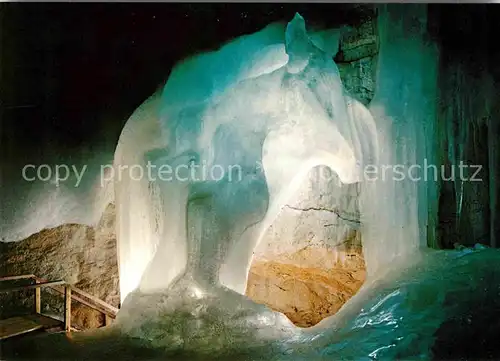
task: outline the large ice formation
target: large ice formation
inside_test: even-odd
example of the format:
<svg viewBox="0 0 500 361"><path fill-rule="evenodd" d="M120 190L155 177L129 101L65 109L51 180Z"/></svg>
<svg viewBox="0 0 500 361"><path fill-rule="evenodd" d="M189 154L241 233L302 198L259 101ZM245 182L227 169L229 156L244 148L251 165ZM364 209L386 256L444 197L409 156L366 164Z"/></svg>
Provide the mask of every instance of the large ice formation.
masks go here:
<svg viewBox="0 0 500 361"><path fill-rule="evenodd" d="M235 330L245 330L243 339L249 340L247 322L252 323L251 332L264 339L295 332L288 320L282 315L250 302L243 296L254 249L289 198L296 192L311 169L319 164L329 166L344 183L361 182L363 165L372 163L378 150L375 125L370 113L362 104L344 93L338 70L332 59L333 54L316 46L322 34L316 34L314 43L307 33L304 19L298 14L288 25L273 24L259 32L236 40L216 51L189 59L174 68L160 97L154 97L142 107L157 109L160 120L144 117L140 108L123 130L115 157L115 168L137 165L153 169L150 179L121 178L116 185L119 229L119 266L123 303L118 322L129 333L144 336L136 324L178 324L177 314L200 308L196 321L220 313L218 321L231 328L232 338L240 333ZM211 327L208 322L188 332L172 331L167 337L172 341L178 339L196 349L196 340L207 339ZM159 306L153 317L147 311L152 303ZM160 169L168 170L170 177L160 179Z"/></svg>
<svg viewBox="0 0 500 361"><path fill-rule="evenodd" d="M345 184L361 181L360 169L377 153L375 126L369 112L360 103L344 94L337 67L332 60L332 55L315 46L307 35L304 19L298 15L285 28L278 24L230 43L215 52L194 57L178 65L172 72L160 98L151 100L161 113L161 121L133 117L124 130L116 154L115 166L150 163L157 169L167 165L174 170L172 179L161 181L122 179L118 185L120 274L122 299L138 285L142 292L164 289L178 276L189 277L205 285L223 285L243 294L253 251L261 237L312 167L323 164L331 167ZM182 176L174 172L184 168Z"/></svg>

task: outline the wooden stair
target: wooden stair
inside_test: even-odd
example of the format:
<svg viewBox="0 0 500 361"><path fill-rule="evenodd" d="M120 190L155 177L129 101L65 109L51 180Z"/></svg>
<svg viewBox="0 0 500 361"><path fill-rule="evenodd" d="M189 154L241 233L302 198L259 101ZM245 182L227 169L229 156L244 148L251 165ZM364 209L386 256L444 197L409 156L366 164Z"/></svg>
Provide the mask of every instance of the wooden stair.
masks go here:
<svg viewBox="0 0 500 361"><path fill-rule="evenodd" d="M13 317L6 319L0 321L0 341L8 338L42 330L47 332L62 331L64 328L64 323L60 321L50 317L39 314L33 314L27 315Z"/></svg>
<svg viewBox="0 0 500 361"><path fill-rule="evenodd" d="M0 293L9 292L13 292L30 289L34 289L35 293L35 298L34 313L0 320L0 341L12 337L24 335L37 331L44 331L48 332L61 331L71 332L77 330L71 326L71 302L76 301L83 304L104 314L105 318L105 325L109 325L116 316L118 309L110 305L90 294L84 291L70 285L61 280L55 281L48 281L31 274L28 275L0 277L0 281L34 280L34 284L4 288L0 287ZM63 321L41 314L41 293L40 291L44 286L52 289L63 295L65 300L64 317Z"/></svg>

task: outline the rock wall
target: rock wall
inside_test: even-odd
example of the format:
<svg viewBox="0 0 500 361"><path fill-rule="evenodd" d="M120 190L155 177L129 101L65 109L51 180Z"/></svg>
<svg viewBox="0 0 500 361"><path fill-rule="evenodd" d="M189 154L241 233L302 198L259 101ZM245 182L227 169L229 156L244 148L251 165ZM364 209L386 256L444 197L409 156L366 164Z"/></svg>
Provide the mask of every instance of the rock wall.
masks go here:
<svg viewBox="0 0 500 361"><path fill-rule="evenodd" d="M362 23L346 32L341 39L339 51L335 58L345 89L358 100L362 102L364 105L368 105L374 95L375 89L375 81L377 65L378 44L377 25L375 15L368 18Z"/></svg>
<svg viewBox="0 0 500 361"><path fill-rule="evenodd" d="M62 280L83 290L116 307L119 305L119 282L116 252L115 219L114 205L110 204L96 228L74 224L67 224L51 229L46 229L19 242L5 243L0 243L0 265L1 275L13 275L32 274L51 281ZM34 290L20 292L0 294L1 305L0 312L3 318L32 311L34 307ZM104 324L104 316L99 312L77 302L73 302L72 309L73 325L81 329L98 327ZM42 313L62 319L64 306L62 295L45 287L41 292Z"/></svg>
<svg viewBox="0 0 500 361"><path fill-rule="evenodd" d="M282 312L296 325L302 327L309 327L315 325L323 319L336 313L348 299L356 293L363 283L366 276L365 265L360 246L356 246L359 242L359 233L355 233L346 243L349 244L340 252L337 247L321 246L309 246L290 254L284 254L280 257L267 261L258 260L254 261L250 270L246 294L256 302L268 305L272 309Z"/></svg>

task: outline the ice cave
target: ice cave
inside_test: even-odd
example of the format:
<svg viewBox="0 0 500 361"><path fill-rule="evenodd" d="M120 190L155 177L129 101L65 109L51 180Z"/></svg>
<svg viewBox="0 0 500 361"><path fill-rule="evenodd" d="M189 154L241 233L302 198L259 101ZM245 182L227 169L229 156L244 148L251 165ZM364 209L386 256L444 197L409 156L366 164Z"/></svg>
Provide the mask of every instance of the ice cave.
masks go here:
<svg viewBox="0 0 500 361"><path fill-rule="evenodd" d="M500 22L500 6L489 4L460 5L418 4L124 4L9 4L2 4L2 77L7 90L2 106L2 145L0 252L0 359L5 360L468 360L499 359L500 310L499 219L500 52L495 40Z"/></svg>

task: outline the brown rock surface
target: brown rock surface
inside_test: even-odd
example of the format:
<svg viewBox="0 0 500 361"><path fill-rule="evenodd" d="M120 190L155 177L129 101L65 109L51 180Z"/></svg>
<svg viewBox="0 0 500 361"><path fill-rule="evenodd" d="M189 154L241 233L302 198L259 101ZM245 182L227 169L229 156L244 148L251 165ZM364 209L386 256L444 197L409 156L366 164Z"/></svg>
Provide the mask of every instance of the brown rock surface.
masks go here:
<svg viewBox="0 0 500 361"><path fill-rule="evenodd" d="M67 224L51 229L46 229L19 242L11 243L0 243L0 276L11 275L34 274L39 277L50 280L63 280L70 284L87 292L116 307L119 305L119 286L117 259L116 253L115 218L114 205L109 205L100 222L95 228L83 225L73 224ZM33 291L2 294L0 311L2 319L13 314L30 312L34 307ZM73 325L82 329L99 327L104 324L104 318L101 313L74 301L72 305ZM63 316L63 299L60 294L44 287L41 294L43 313L59 318Z"/></svg>
<svg viewBox="0 0 500 361"><path fill-rule="evenodd" d="M302 327L309 327L315 325L323 319L336 313L345 302L355 294L364 282L366 275L365 264L360 247L354 247L344 251L327 247L307 247L289 255L284 255L276 260L266 261L255 261L251 267L246 294L256 302L264 304L275 310L283 313L296 325Z"/></svg>

